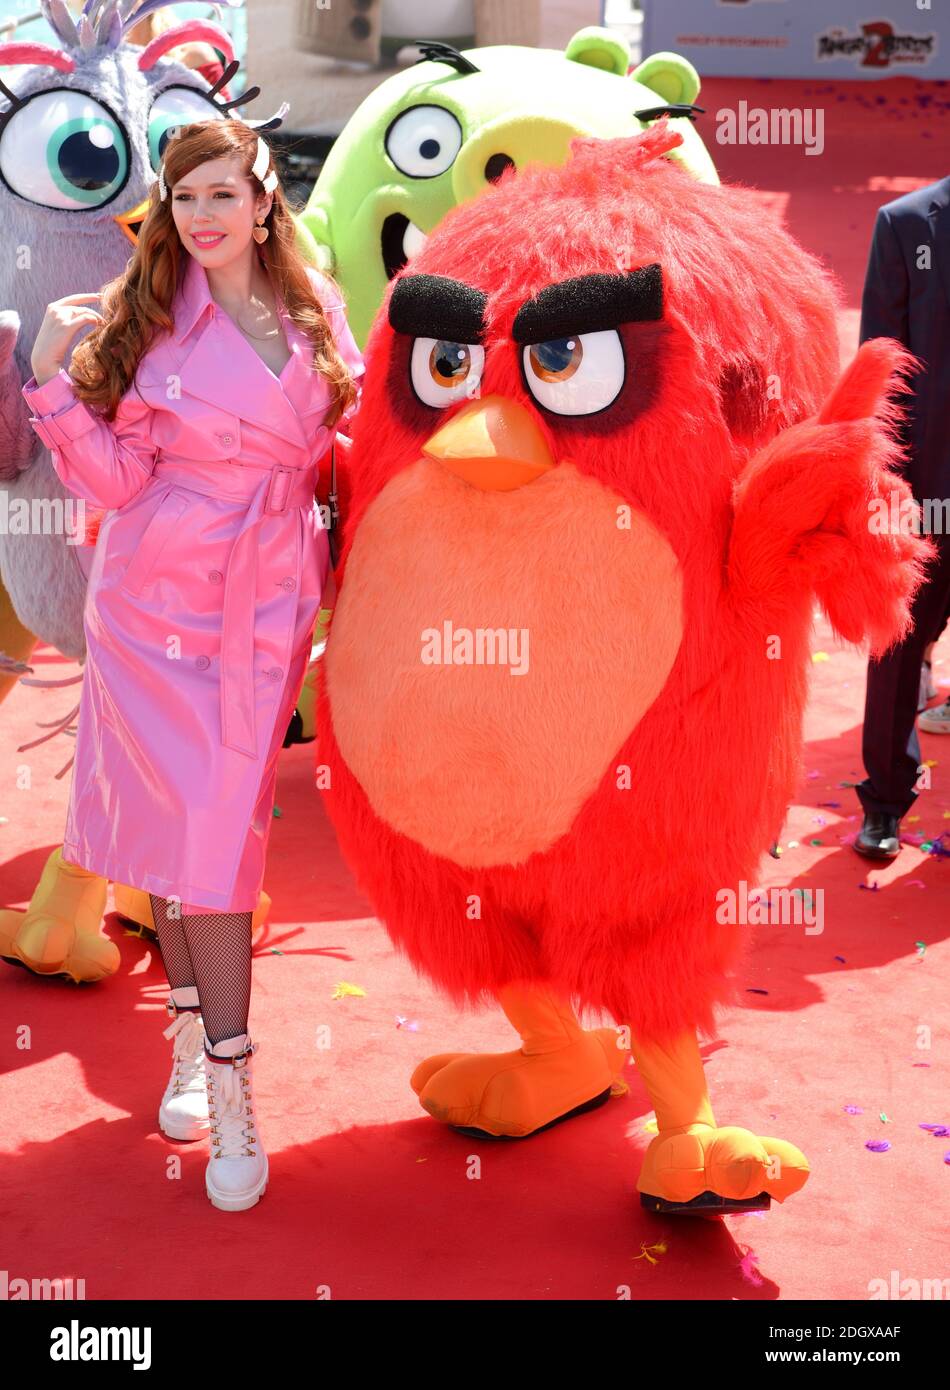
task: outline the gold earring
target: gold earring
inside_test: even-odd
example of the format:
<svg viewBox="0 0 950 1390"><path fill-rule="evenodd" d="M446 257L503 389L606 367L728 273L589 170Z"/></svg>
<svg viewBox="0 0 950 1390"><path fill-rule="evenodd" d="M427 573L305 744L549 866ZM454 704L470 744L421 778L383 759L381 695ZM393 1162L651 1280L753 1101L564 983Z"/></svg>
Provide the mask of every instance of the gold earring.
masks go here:
<svg viewBox="0 0 950 1390"><path fill-rule="evenodd" d="M263 226L263 218L261 218L252 230L252 236L258 244L264 243L269 235L269 229Z"/></svg>

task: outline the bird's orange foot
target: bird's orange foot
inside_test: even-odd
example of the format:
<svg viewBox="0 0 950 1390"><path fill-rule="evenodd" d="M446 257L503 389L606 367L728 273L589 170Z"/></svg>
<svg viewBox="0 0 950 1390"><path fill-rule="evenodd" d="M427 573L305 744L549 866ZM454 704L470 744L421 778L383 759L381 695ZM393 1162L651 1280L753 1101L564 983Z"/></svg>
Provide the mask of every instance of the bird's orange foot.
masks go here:
<svg viewBox="0 0 950 1390"><path fill-rule="evenodd" d="M454 1127L498 1137L522 1138L570 1115L603 1104L629 1055L618 1043L618 1034L612 1027L580 1032L574 1040L555 1051L526 1054L519 1050L500 1054L447 1053L429 1058L418 1066L410 1079L424 1109L437 1120Z"/></svg>
<svg viewBox="0 0 950 1390"><path fill-rule="evenodd" d="M742 1128L694 1124L658 1134L646 1151L638 1183L644 1205L666 1212L696 1203L695 1210L729 1209L730 1204L747 1204L747 1209L767 1205L770 1197L782 1202L804 1185L809 1173L808 1161L798 1148L784 1140L758 1136Z"/></svg>

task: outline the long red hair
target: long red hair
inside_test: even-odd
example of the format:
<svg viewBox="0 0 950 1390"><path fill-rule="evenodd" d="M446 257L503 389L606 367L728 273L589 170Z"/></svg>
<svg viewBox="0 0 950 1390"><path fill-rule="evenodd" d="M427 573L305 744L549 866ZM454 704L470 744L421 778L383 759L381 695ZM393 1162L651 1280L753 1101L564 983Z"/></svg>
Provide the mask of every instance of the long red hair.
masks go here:
<svg viewBox="0 0 950 1390"><path fill-rule="evenodd" d="M100 311L105 321L82 339L72 354L69 369L77 397L113 419L120 400L132 386L138 364L159 332L175 327L171 309L188 252L183 248L172 214L173 185L205 161L240 155L245 176L253 180L252 166L257 152L258 132L239 119L214 119L186 125L165 146L163 168L169 196L162 201L157 181L151 191L149 210L140 228L135 249L124 273L102 287ZM273 192L273 204L264 224L271 235L256 249L293 321L311 340L314 351L312 368L327 380L332 394L326 422L331 427L356 398L356 387L335 346L330 327L307 273L307 263L298 248L296 226L279 181Z"/></svg>

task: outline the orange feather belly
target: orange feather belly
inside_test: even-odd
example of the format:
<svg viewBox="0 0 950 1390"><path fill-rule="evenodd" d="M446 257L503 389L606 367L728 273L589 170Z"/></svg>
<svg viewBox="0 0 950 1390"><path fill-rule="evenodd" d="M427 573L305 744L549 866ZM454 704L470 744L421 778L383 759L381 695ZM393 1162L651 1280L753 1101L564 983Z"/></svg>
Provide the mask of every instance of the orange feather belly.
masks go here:
<svg viewBox="0 0 950 1390"><path fill-rule="evenodd" d="M614 757L662 689L679 650L683 629L681 572L671 544L653 523L594 478L563 462L551 474L513 493L482 492L427 460L399 471L366 509L352 547L326 657L327 693L335 736L341 755L379 818L426 849L462 867L517 865L568 833L577 814L611 768Z"/></svg>

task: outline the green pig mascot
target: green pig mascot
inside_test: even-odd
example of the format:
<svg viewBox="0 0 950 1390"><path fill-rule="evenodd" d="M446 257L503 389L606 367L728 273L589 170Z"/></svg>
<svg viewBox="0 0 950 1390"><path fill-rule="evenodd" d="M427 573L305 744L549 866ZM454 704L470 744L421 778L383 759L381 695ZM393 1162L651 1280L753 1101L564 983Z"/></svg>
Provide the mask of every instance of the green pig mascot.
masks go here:
<svg viewBox="0 0 950 1390"><path fill-rule="evenodd" d="M442 43L419 41L426 57L381 83L360 105L334 144L297 225L316 264L334 275L345 293L349 325L362 348L387 285L450 209L476 196L508 167L531 163L560 164L567 159L571 140L580 136L608 138L634 134L664 113L684 118L676 122L684 141L669 157L681 161L698 180L719 183L712 160L691 120L701 83L689 61L668 52L654 55L629 72L630 54L626 42L613 31L590 26L575 34L563 52L512 46L477 48L461 52Z"/></svg>

